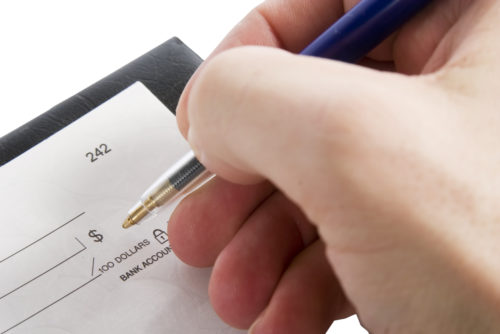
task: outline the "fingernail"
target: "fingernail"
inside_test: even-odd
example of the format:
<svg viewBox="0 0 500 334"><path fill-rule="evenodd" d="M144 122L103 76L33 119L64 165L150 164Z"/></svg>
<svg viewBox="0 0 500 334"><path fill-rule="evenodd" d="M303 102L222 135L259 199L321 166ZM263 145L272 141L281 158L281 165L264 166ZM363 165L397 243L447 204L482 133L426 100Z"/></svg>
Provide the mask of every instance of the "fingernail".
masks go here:
<svg viewBox="0 0 500 334"><path fill-rule="evenodd" d="M251 334L259 334L256 332L257 320L256 323L255 321L249 329L248 333Z"/></svg>
<svg viewBox="0 0 500 334"><path fill-rule="evenodd" d="M197 157L199 157L201 154L201 150L198 143L198 139L192 126L190 126L188 130L187 137L188 142L191 148Z"/></svg>
<svg viewBox="0 0 500 334"><path fill-rule="evenodd" d="M211 163L207 160L209 160L206 154L199 144L199 141L197 136L193 130L193 127L189 127L187 138L192 150L199 161L206 167Z"/></svg>
<svg viewBox="0 0 500 334"><path fill-rule="evenodd" d="M249 334L258 334L262 333L261 328L260 329L263 316L263 314L262 312L256 320L255 320L251 326L248 331Z"/></svg>

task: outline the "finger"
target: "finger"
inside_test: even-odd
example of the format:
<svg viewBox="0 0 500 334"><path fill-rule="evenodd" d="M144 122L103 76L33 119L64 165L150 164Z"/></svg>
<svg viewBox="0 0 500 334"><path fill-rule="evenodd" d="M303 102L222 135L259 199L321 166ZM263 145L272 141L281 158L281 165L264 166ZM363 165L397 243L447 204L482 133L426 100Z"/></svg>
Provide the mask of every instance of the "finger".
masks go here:
<svg viewBox="0 0 500 334"><path fill-rule="evenodd" d="M183 261L193 266L204 267L213 265L217 256L232 238L241 225L257 206L275 190L269 183L263 183L251 186L244 186L233 184L216 177L181 201L171 216L168 225L168 233L170 242L175 253Z"/></svg>
<svg viewBox="0 0 500 334"><path fill-rule="evenodd" d="M353 314L353 310L346 298L339 283L327 261L323 243L318 240L296 257L284 274L274 292L269 304L250 329L250 334L269 333L283 333L292 334L313 333L321 334L325 333L333 320L341 319Z"/></svg>
<svg viewBox="0 0 500 334"><path fill-rule="evenodd" d="M342 0L318 0L314 1L306 0L269 0L264 2L248 14L224 39L209 58L225 50L242 45L261 45L282 48L294 52L299 52L310 42L344 13ZM186 86L180 99L177 110L177 120L181 133L187 137L188 121L186 113L188 99L192 85L201 69L201 67Z"/></svg>
<svg viewBox="0 0 500 334"><path fill-rule="evenodd" d="M277 192L268 199L252 214L217 259L212 274L209 287L210 298L215 310L221 318L234 327L243 328L248 328L266 306L282 274L295 255L316 238L316 232L298 209L281 194Z"/></svg>
<svg viewBox="0 0 500 334"><path fill-rule="evenodd" d="M451 48L449 44L453 42L451 38L444 38L457 21L461 15L464 2L452 0L444 0L442 1L434 1L413 19L404 26L399 33L393 48L395 65L398 72L410 74L430 73L439 69L449 58Z"/></svg>

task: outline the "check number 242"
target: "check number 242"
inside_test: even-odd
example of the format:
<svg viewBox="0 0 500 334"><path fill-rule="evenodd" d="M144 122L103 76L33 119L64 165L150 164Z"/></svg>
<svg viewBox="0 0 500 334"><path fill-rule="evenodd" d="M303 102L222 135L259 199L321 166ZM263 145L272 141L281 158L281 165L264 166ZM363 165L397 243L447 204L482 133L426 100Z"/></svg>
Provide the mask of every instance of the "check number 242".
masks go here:
<svg viewBox="0 0 500 334"><path fill-rule="evenodd" d="M92 164L93 163L97 161L101 158L108 154L112 151L110 147L106 144L100 144L99 146L95 147L93 151L87 152L85 155L89 160Z"/></svg>

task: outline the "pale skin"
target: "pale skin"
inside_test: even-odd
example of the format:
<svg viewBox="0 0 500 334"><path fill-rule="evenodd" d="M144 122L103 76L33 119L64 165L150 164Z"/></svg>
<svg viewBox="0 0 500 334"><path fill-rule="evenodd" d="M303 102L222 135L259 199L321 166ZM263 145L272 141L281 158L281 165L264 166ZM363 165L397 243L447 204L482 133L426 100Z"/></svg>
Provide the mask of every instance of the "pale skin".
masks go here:
<svg viewBox="0 0 500 334"><path fill-rule="evenodd" d="M356 314L370 333L497 333L500 329L500 62L500 2L496 0L437 0L369 55L363 66L294 55L357 1L313 0L268 0L255 9L231 32L191 80L177 109L179 127L204 165L219 176L184 200L174 212L168 228L173 249L182 260L197 267L214 266L209 286L210 299L219 317L236 328L250 328L251 333L324 333L333 320Z"/></svg>

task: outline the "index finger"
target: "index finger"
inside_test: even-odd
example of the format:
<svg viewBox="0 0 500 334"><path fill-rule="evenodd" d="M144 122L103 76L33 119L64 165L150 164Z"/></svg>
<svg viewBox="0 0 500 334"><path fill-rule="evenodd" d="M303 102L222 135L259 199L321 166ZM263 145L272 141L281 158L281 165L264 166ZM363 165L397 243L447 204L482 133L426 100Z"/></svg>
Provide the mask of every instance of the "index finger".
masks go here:
<svg viewBox="0 0 500 334"><path fill-rule="evenodd" d="M323 31L344 13L344 2L351 7L353 3L357 3L357 0L267 0L250 12L225 38L213 52L208 59L223 51L234 47L246 45L254 45L278 47L293 52L299 52L314 38ZM188 98L193 81L197 78L196 72L187 85L180 99L177 110L177 120L180 130L184 137L187 137L188 123L186 110Z"/></svg>

